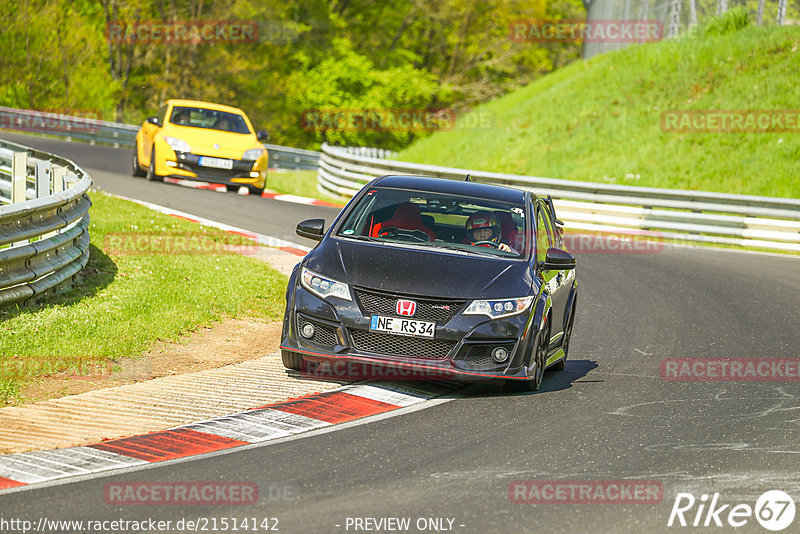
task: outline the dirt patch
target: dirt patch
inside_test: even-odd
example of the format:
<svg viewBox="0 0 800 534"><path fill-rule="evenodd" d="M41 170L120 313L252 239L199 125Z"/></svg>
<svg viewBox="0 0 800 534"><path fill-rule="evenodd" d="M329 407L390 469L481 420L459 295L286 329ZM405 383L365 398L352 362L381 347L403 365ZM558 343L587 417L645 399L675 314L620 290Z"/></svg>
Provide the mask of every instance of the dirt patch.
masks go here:
<svg viewBox="0 0 800 534"><path fill-rule="evenodd" d="M279 348L282 322L265 323L250 319L227 319L211 327L204 327L184 335L179 342L162 342L139 358L124 358L85 376L76 376L70 373L63 373L39 378L21 387L20 405L148 380L161 377L221 367L262 357L274 352Z"/></svg>

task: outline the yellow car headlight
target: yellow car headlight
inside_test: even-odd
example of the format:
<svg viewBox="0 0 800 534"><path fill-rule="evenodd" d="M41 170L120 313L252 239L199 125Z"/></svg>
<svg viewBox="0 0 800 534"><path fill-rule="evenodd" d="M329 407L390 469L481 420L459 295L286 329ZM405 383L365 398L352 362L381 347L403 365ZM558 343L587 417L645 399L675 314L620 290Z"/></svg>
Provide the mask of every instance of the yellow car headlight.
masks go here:
<svg viewBox="0 0 800 534"><path fill-rule="evenodd" d="M174 151L179 152L191 152L190 145L185 141L181 139L165 135L163 138L167 145L171 147Z"/></svg>
<svg viewBox="0 0 800 534"><path fill-rule="evenodd" d="M247 161L255 161L259 159L264 152L264 149L256 148L245 151L242 157L242 160Z"/></svg>

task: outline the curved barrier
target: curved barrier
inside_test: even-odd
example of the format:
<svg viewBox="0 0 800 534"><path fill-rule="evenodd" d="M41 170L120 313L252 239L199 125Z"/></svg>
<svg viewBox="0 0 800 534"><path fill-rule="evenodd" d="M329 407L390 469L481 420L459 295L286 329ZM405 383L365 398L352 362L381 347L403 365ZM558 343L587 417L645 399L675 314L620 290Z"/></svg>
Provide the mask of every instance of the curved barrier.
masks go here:
<svg viewBox="0 0 800 534"><path fill-rule="evenodd" d="M28 299L51 289L72 278L84 268L89 258L89 210L91 203L87 193L92 184L91 178L71 161L9 142L0 141L0 306Z"/></svg>
<svg viewBox="0 0 800 534"><path fill-rule="evenodd" d="M323 145L318 174L318 188L324 193L350 198L364 185L377 176L392 174L409 174L463 180L468 173L474 181L505 185L553 196L558 216L569 230L591 233L612 233L626 235L639 235L689 243L721 244L789 251L800 251L800 200L779 198L628 186L515 175L411 163L385 159L376 154L371 157L355 153L352 149Z"/></svg>

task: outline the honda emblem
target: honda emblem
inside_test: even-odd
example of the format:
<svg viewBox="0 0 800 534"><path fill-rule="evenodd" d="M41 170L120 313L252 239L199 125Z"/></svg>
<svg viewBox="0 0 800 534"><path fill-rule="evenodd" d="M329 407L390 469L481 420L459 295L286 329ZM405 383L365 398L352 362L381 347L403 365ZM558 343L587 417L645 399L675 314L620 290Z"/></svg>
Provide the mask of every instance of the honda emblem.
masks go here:
<svg viewBox="0 0 800 534"><path fill-rule="evenodd" d="M416 303L415 301L399 299L396 304L396 314L402 316L413 316L416 310Z"/></svg>

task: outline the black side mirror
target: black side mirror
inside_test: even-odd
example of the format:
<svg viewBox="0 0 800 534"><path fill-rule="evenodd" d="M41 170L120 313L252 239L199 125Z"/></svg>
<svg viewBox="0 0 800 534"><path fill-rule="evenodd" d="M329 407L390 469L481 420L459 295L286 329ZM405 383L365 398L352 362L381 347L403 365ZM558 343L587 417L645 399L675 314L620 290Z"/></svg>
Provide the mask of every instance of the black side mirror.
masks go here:
<svg viewBox="0 0 800 534"><path fill-rule="evenodd" d="M257 139L262 142L264 142L269 141L270 137L270 134L266 131L262 130L257 132Z"/></svg>
<svg viewBox="0 0 800 534"><path fill-rule="evenodd" d="M554 270L564 270L575 269L576 265L576 258L570 253L564 250L553 247L549 247L547 251L545 260L539 264L541 270L545 271Z"/></svg>
<svg viewBox="0 0 800 534"><path fill-rule="evenodd" d="M296 233L300 236L321 242L324 232L325 219L309 219L299 223L296 228Z"/></svg>
<svg viewBox="0 0 800 534"><path fill-rule="evenodd" d="M160 122L157 116L151 116L153 117L148 117L146 120L146 122L157 126L161 123Z"/></svg>

